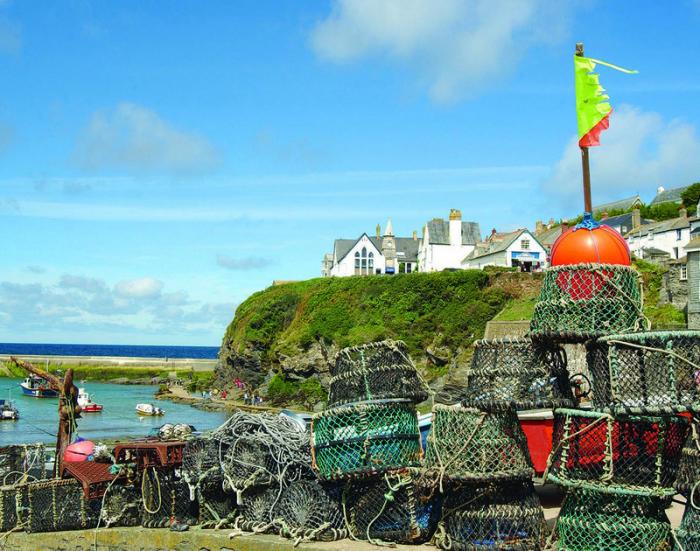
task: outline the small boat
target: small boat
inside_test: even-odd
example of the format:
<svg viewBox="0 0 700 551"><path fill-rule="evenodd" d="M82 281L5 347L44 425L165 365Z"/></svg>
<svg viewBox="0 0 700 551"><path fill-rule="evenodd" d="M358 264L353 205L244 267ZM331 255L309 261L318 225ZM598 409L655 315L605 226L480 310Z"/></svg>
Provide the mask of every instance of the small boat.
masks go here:
<svg viewBox="0 0 700 551"><path fill-rule="evenodd" d="M50 388L48 382L41 378L35 375L29 375L20 385L20 386L24 395L39 398L54 398L58 396L58 392Z"/></svg>
<svg viewBox="0 0 700 551"><path fill-rule="evenodd" d="M136 405L136 410L137 414L144 416L159 416L164 415L165 411L159 407L153 405L148 403L141 403Z"/></svg>
<svg viewBox="0 0 700 551"><path fill-rule="evenodd" d="M15 405L13 401L0 399L0 420L15 420L19 419L19 412Z"/></svg>
<svg viewBox="0 0 700 551"><path fill-rule="evenodd" d="M78 398L77 400L80 407L83 413L94 413L103 411L103 406L99 404L94 403L91 399L90 395L86 392L84 388L79 388Z"/></svg>

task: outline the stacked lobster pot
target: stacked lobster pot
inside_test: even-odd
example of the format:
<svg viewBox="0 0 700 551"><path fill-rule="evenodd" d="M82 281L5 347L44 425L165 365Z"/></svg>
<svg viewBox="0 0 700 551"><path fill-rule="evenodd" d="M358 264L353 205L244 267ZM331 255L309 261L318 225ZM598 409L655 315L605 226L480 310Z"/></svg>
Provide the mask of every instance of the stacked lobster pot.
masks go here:
<svg viewBox="0 0 700 551"><path fill-rule="evenodd" d="M553 443L544 478L565 487L567 492L552 538L555 548L570 551L597 549L633 550L646 549L671 549L671 527L664 510L666 501L676 492L673 486L683 446L691 428L687 413L695 401L696 387L693 374L697 369L697 335L690 333L641 332L645 322L642 312L641 284L638 274L629 266L608 264L559 265L548 270L532 320L530 337L540 342L584 343L592 392L592 409L560 408L555 411Z"/></svg>
<svg viewBox="0 0 700 551"><path fill-rule="evenodd" d="M532 482L534 471L526 439L518 418L518 411L573 405L564 351L556 345L541 345L525 338L476 341L467 387L461 406L434 405L433 413L433 428L427 439L426 466L444 496L443 512L435 542L440 548L457 550L516 549L538 550L543 548L546 532L543 512Z"/></svg>
<svg viewBox="0 0 700 551"><path fill-rule="evenodd" d="M404 343L397 341L384 341L340 350L332 370L328 409L314 416L312 423L312 463L318 477L337 491L342 502L345 522L351 537L375 542L384 541L407 543L419 543L428 540L433 534L440 511L440 500L426 481L421 464L422 450L416 405L429 397L429 390L410 358Z"/></svg>

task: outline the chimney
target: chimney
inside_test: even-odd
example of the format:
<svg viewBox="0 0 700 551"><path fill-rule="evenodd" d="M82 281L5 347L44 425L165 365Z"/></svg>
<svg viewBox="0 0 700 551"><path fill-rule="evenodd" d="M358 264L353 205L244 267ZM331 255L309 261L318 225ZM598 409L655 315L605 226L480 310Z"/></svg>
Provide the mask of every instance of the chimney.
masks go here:
<svg viewBox="0 0 700 551"><path fill-rule="evenodd" d="M491 232L490 239L493 239L495 236L497 232L497 231L494 227Z"/></svg>
<svg viewBox="0 0 700 551"><path fill-rule="evenodd" d="M548 229L553 227L555 224L555 222L554 218L550 218L549 222L548 223Z"/></svg>
<svg viewBox="0 0 700 551"><path fill-rule="evenodd" d="M535 234L539 234L543 232L544 230L544 225L542 221L541 220L537 220L535 224Z"/></svg>
<svg viewBox="0 0 700 551"><path fill-rule="evenodd" d="M561 223L561 231L562 233L566 232L569 228L569 224L567 220L562 220Z"/></svg>
<svg viewBox="0 0 700 551"><path fill-rule="evenodd" d="M641 216L640 209L638 208L634 208L632 212L632 227L635 228L639 228L641 225Z"/></svg>
<svg viewBox="0 0 700 551"><path fill-rule="evenodd" d="M451 208L449 216L449 240L450 246L462 246L462 215L460 210Z"/></svg>
<svg viewBox="0 0 700 551"><path fill-rule="evenodd" d="M417 241L418 237L417 239L417 231L414 230L412 234L412 237L413 241Z"/></svg>
<svg viewBox="0 0 700 551"><path fill-rule="evenodd" d="M603 212L601 216L601 220L605 220L608 219L608 214L607 212Z"/></svg>
<svg viewBox="0 0 700 551"><path fill-rule="evenodd" d="M681 204L678 213L678 217L681 218L686 218L688 217L688 213L687 210L683 204L682 202Z"/></svg>
<svg viewBox="0 0 700 551"><path fill-rule="evenodd" d="M376 226L376 237L379 238L381 237L381 227L379 223Z"/></svg>

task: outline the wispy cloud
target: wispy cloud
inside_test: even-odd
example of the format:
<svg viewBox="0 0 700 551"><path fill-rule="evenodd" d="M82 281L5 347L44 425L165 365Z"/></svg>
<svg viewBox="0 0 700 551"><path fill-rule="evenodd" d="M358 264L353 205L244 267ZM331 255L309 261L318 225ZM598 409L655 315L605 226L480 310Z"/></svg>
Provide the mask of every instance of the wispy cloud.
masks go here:
<svg viewBox="0 0 700 551"><path fill-rule="evenodd" d="M79 165L88 170L111 169L142 172L161 171L177 173L191 173L211 169L219 163L220 155L214 146L204 137L176 128L153 111L139 105L124 102L119 104L110 112L96 112L80 136L74 156Z"/></svg>
<svg viewBox="0 0 700 551"><path fill-rule="evenodd" d="M273 260L268 258L249 256L251 257L236 258L229 256L220 254L216 256L216 261L219 266L230 270L239 271L245 271L265 268L273 264Z"/></svg>

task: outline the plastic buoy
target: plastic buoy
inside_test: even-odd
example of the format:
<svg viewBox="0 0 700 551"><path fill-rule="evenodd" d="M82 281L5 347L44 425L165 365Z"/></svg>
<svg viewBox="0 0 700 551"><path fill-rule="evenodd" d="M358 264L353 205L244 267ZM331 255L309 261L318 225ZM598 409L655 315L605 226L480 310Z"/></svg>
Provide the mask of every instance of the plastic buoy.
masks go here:
<svg viewBox="0 0 700 551"><path fill-rule="evenodd" d="M564 232L554 243L551 250L551 265L556 266L589 263L624 265L628 266L631 264L629 248L624 238L614 229L606 225L597 223L588 215L581 224Z"/></svg>
<svg viewBox="0 0 700 551"><path fill-rule="evenodd" d="M95 446L93 442L79 438L67 447L64 453L64 461L74 462L91 461L93 460L93 455Z"/></svg>

